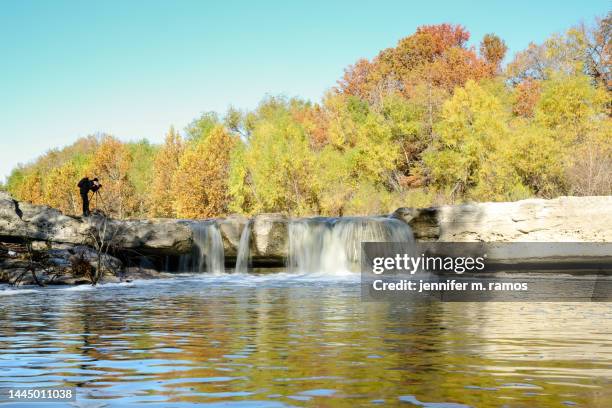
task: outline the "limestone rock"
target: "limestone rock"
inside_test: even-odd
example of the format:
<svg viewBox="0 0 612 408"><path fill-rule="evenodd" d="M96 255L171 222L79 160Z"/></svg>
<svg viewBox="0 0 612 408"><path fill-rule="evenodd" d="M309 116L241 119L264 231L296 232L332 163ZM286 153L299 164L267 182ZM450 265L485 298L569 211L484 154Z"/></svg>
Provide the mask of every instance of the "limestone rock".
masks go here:
<svg viewBox="0 0 612 408"><path fill-rule="evenodd" d="M178 255L190 252L193 244L191 228L178 220L168 219L134 220L118 220L108 219L108 224L106 228L106 239L113 241L115 246L121 249L134 251L135 253L169 255ZM87 222L93 231L104 231L104 218L99 216L92 216L87 218ZM90 238L86 243L92 243Z"/></svg>
<svg viewBox="0 0 612 408"><path fill-rule="evenodd" d="M402 207L404 208L399 208L390 216L404 221L411 227L415 239L419 241L433 241L438 239L440 235L440 226L438 220L438 210L435 208L422 208L424 209Z"/></svg>
<svg viewBox="0 0 612 408"><path fill-rule="evenodd" d="M225 256L229 257L233 257L237 256L239 244L242 232L249 220L245 217L237 214L233 214L226 218L218 220L218 224L222 235Z"/></svg>
<svg viewBox="0 0 612 408"><path fill-rule="evenodd" d="M538 199L531 199L514 202L486 203L470 204L455 206L445 206L438 208L437 220L440 228L440 241L455 242L475 241L496 242L612 242L612 196L592 197L560 197L552 200Z"/></svg>
<svg viewBox="0 0 612 408"><path fill-rule="evenodd" d="M45 240L78 244L84 243L87 237L90 226L77 218L63 215L60 211L47 206L35 205L25 202L18 202L5 192L0 192L0 236L8 237L27 238L37 240Z"/></svg>
<svg viewBox="0 0 612 408"><path fill-rule="evenodd" d="M443 206L435 208L420 209L410 208L400 208L393 213L393 217L403 220L412 227L415 237L419 241L438 240L444 242L565 242L612 242L612 196L595 196L593 197L561 197L549 200L541 199L530 199L513 202L493 202Z"/></svg>
<svg viewBox="0 0 612 408"><path fill-rule="evenodd" d="M42 205L35 205L25 202L18 202L5 192L0 192L0 237L27 239L81 245L92 245L94 236L100 238L100 232L104 230L104 240L112 239L115 245L123 249L137 252L173 255L188 253L192 247L192 236L190 228L178 220L168 219L138 220L118 220L108 219L105 227L105 217L95 214L86 218L75 217L64 215L58 210Z"/></svg>
<svg viewBox="0 0 612 408"><path fill-rule="evenodd" d="M254 216L253 223L252 236L255 252L255 256L268 259L284 259L288 253L288 218L282 214L274 213L266 213Z"/></svg>

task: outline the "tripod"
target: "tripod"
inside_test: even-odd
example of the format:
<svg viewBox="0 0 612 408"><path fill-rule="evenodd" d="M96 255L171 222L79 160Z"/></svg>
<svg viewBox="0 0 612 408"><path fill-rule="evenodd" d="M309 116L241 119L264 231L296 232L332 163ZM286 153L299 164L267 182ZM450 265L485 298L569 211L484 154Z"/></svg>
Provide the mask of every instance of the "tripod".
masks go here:
<svg viewBox="0 0 612 408"><path fill-rule="evenodd" d="M104 213L106 213L107 209L106 203L104 199L104 197L100 192L99 190L93 192L92 199L91 201L93 201L95 209L99 211L98 202L98 198L99 196L102 205L101 207Z"/></svg>

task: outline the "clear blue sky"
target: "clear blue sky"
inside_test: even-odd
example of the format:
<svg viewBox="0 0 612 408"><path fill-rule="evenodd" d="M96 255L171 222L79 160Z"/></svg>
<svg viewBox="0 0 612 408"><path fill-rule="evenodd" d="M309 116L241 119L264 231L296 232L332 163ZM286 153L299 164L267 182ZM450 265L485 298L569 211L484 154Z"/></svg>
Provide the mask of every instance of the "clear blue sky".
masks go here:
<svg viewBox="0 0 612 408"><path fill-rule="evenodd" d="M230 105L240 108L253 108L265 94L296 96L316 100L341 77L344 67L361 57L373 57L379 50L393 45L420 25L447 22L464 24L472 34L472 40L475 45L485 33L494 32L506 41L512 55L533 40L538 42L581 21L590 22L610 9L610 0L568 1L341 1L136 1L118 1L0 0L0 181L20 162L27 162L51 148L70 144L79 137L96 132L108 132L126 141L144 138L159 143L170 125L182 128L201 112L212 110L223 112Z"/></svg>

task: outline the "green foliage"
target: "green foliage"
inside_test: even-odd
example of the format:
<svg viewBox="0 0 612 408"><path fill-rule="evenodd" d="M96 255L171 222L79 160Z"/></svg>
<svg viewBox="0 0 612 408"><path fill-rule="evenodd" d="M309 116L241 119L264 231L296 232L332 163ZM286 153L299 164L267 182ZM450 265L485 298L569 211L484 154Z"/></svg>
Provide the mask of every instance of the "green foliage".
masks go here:
<svg viewBox="0 0 612 408"><path fill-rule="evenodd" d="M215 127L221 124L219 117L215 112L205 112L198 118L194 120L189 124L185 130L186 135L188 140L194 141L206 138Z"/></svg>
<svg viewBox="0 0 612 408"><path fill-rule="evenodd" d="M246 213L277 211L304 213L312 212L315 205L313 191L316 181L313 176L314 159L304 128L292 118L292 111L302 105L302 101L272 98L265 101L259 106L247 146L238 148L233 154L233 167L237 167L232 172L230 190L233 194L232 209L242 208Z"/></svg>
<svg viewBox="0 0 612 408"><path fill-rule="evenodd" d="M487 171L488 167L487 162L493 160L498 146L508 138L509 131L506 124L508 115L498 98L473 81L468 81L465 87L456 90L454 96L444 104L442 118L436 129L437 137L431 149L424 154L424 162L429 170L432 182L439 187L451 187L455 194L462 194L482 184L490 185L493 175ZM505 171L503 177L508 176ZM493 173L499 175L500 171Z"/></svg>

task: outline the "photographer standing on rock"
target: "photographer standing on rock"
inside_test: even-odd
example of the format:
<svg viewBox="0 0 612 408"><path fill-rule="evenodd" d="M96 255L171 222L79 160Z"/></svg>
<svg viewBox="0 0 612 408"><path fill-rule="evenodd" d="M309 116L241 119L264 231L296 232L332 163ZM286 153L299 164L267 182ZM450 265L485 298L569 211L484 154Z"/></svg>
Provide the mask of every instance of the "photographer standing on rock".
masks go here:
<svg viewBox="0 0 612 408"><path fill-rule="evenodd" d="M89 206L89 191L96 193L101 186L97 178L90 180L87 176L80 180L77 186L79 187L82 200L82 208L84 217L90 215Z"/></svg>

